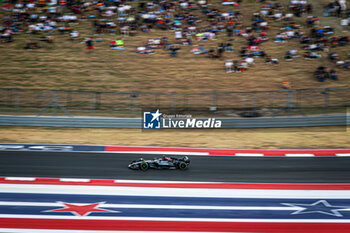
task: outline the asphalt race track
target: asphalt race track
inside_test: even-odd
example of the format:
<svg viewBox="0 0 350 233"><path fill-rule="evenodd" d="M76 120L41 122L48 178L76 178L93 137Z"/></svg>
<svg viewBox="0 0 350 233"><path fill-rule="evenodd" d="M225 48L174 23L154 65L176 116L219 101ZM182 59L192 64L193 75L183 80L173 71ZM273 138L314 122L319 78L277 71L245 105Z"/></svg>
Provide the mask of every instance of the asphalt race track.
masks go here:
<svg viewBox="0 0 350 233"><path fill-rule="evenodd" d="M15 151L0 151L0 176L32 177L85 178L121 179L154 180L197 181L236 182L299 183L346 183L350 182L350 158L340 157L318 157L314 158L306 157L302 158L280 157L238 157L190 156L191 162L189 169L185 171L177 170L149 170L145 172L129 170L127 166L131 161L140 157L147 159L152 159L160 155L147 155L107 153L80 153L58 152L37 152Z"/></svg>

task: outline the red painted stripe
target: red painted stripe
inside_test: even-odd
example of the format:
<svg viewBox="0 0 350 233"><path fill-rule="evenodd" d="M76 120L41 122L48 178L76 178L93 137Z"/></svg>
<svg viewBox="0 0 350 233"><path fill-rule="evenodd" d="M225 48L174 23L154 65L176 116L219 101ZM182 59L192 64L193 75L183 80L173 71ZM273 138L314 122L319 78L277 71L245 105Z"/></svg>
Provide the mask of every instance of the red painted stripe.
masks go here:
<svg viewBox="0 0 350 233"><path fill-rule="evenodd" d="M75 185L86 186L84 185L93 186L109 186L132 187L150 187L173 188L190 188L223 189L266 189L299 190L350 190L350 184L275 184L253 183L139 183L135 182L121 183L115 183L114 180L92 179L88 182L64 182L57 178L38 178L34 181L8 180L4 177L0 177L0 183L17 184L33 184L56 185Z"/></svg>
<svg viewBox="0 0 350 233"><path fill-rule="evenodd" d="M201 152L208 153L211 155L235 155L235 153L261 153L265 156L285 156L285 154L313 154L316 156L336 156L336 153L350 153L350 149L340 150L342 149L336 150L255 150L233 149L216 149L194 148L175 148L153 147L137 147L115 146L106 146L104 150L109 152L116 151L121 151L125 152L130 151L140 151L141 154L143 150L144 151L151 152L153 151L162 152L162 151L167 152Z"/></svg>
<svg viewBox="0 0 350 233"><path fill-rule="evenodd" d="M167 221L141 221L119 220L78 220L56 219L32 219L0 218L0 228L7 228L34 229L78 230L100 230L131 231L186 231L225 232L259 232L282 233L328 233L333 232L342 233L346 233L350 232L350 223L272 223L250 222L246 223L240 222L189 222Z"/></svg>

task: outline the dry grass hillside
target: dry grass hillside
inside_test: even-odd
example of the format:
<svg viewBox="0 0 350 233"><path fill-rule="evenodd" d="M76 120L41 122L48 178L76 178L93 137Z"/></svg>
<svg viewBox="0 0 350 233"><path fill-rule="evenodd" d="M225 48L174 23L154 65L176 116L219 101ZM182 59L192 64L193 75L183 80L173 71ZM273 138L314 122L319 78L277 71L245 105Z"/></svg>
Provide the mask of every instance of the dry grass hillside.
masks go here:
<svg viewBox="0 0 350 233"><path fill-rule="evenodd" d="M259 149L293 149L308 148L319 149L348 148L350 141L350 133L344 126L296 128L288 128L282 129L278 128L262 129L225 129L191 130L187 129L143 131L139 129L124 129L82 128L28 127L12 127L0 126L0 141L4 143L31 143L64 144L85 144L108 145L127 145L146 146L191 147L224 148Z"/></svg>
<svg viewBox="0 0 350 233"><path fill-rule="evenodd" d="M271 40L261 45L267 54L280 60L280 65L266 65L263 60L258 58L255 66L243 73L225 73L224 66L224 61L228 59L238 59L238 49L245 44L244 38L236 37L232 43L236 50L232 53L225 53L222 59L211 60L204 55L194 55L190 52L191 46L183 46L178 57L171 58L168 51L158 49L154 55L140 55L136 53L136 48L151 38L168 36L171 42L174 42L174 31L158 31L146 33L138 32L137 36L124 37L126 51L117 51L109 49L109 41L122 37L118 35L94 35L91 21L87 20L70 26L81 33L81 38L91 36L95 39L102 38L103 42L96 42L94 52L87 53L84 43L71 41L68 35L61 35L54 33L55 41L52 45L41 41L42 49L29 51L22 49L28 39L39 40L40 35L23 34L15 37L14 43L0 43L0 87L42 88L103 90L124 91L210 91L214 90L227 91L275 90L281 88L281 82L290 81L293 88L298 89L304 88L349 86L350 80L349 71L337 69L340 80L320 83L315 80L312 74L314 69L320 65L331 67L335 66L326 59L326 53L322 53L323 58L316 61L310 61L299 58L289 62L283 60L282 56L289 50L295 48L300 51L300 45L296 39L285 43L276 43ZM244 17L243 25L247 26L251 24L251 17L252 13L259 10L262 4L252 0L244 0L240 6L222 6L218 0L211 1L212 6L225 11L241 11ZM207 48L216 46L219 42L227 42L226 33L221 33L216 41L204 41L196 43ZM339 19L333 18L321 18L321 25L329 25L337 27L338 35L344 34L339 29ZM282 26L282 22L271 22L271 28L268 32L269 37L273 38ZM327 0L313 1L316 5L314 15L321 15L322 5ZM329 50L338 52L342 58L346 58L349 47L342 47ZM295 20L299 23L304 25L306 14ZM285 7L288 0L281 0ZM201 15L198 9L194 14ZM2 17L7 13L1 12L0 16Z"/></svg>

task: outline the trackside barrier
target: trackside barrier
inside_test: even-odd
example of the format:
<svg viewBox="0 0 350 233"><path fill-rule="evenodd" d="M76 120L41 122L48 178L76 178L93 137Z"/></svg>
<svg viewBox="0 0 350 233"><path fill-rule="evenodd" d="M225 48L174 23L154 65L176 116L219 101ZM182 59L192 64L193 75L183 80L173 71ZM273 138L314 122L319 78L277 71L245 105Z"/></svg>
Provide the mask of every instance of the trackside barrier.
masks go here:
<svg viewBox="0 0 350 233"><path fill-rule="evenodd" d="M217 114L222 111L233 110L235 113L242 114L247 110L255 112L247 114L255 114L261 110L268 110L268 112L277 110L278 114L285 112L289 114L293 111L301 112L304 110L310 110L325 114L349 107L350 93L350 87L340 87L336 88L295 89L268 91L234 92L221 91L197 92L148 92L126 91L105 92L86 90L70 90L14 88L0 88L0 111L8 113L14 112L22 115L26 112L38 112L40 116L45 112L55 115L60 111L74 115L83 112L87 113L91 116L101 113L115 114L121 111L124 115L134 117L139 116L140 109L160 109L164 112L179 113L182 111L197 113L213 113Z"/></svg>
<svg viewBox="0 0 350 233"><path fill-rule="evenodd" d="M142 119L138 118L111 118L89 117L44 117L22 116L8 116L2 115L0 118L0 125L15 126L30 126L53 127L70 127L93 128L142 128ZM340 114L333 114L335 115L322 116L322 115L303 117L273 117L251 118L214 118L222 121L222 128L260 128L283 127L300 127L323 126L344 126L350 124L350 115Z"/></svg>

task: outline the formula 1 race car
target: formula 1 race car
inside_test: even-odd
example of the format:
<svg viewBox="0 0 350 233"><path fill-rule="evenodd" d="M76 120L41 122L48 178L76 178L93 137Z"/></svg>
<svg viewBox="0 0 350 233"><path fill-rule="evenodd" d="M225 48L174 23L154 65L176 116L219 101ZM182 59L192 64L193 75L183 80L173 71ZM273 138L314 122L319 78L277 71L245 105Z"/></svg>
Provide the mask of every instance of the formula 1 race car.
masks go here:
<svg viewBox="0 0 350 233"><path fill-rule="evenodd" d="M165 156L160 158L156 158L152 160L143 160L145 159L141 158L138 160L132 161L127 167L133 170L140 170L145 171L151 168L152 169L178 169L183 170L187 169L190 162L189 158L186 156L182 157L184 158L166 157Z"/></svg>

